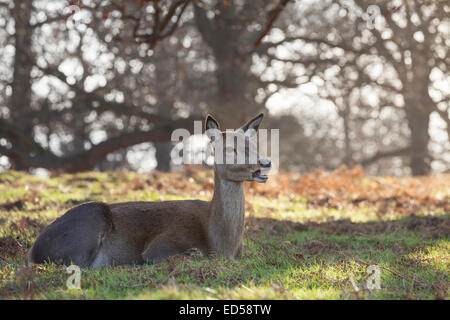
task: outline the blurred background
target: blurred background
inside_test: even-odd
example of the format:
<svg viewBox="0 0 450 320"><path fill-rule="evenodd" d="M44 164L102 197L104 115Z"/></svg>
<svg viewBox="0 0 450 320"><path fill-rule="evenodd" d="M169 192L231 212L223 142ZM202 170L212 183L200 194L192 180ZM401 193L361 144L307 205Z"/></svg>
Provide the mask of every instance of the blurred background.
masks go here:
<svg viewBox="0 0 450 320"><path fill-rule="evenodd" d="M0 171L12 169L40 174L92 170L135 170L140 172L177 170L170 162L171 132L179 127L193 130L193 120L201 120L209 111L227 128L234 128L261 111L266 114L263 128L280 128L280 168L287 171L308 172L320 166L329 171L344 165L350 167L360 165L371 175L423 175L450 171L450 3L445 0L363 1L341 0L226 0L134 0L124 1L0 0Z"/></svg>

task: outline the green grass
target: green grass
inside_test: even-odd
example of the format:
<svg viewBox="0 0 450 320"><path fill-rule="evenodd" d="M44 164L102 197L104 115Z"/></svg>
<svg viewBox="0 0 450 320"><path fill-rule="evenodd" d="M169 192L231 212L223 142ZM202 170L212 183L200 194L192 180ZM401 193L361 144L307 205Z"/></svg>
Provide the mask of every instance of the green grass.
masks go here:
<svg viewBox="0 0 450 320"><path fill-rule="evenodd" d="M178 255L158 264L82 270L81 290L67 289L65 284L68 276L64 267L51 264L25 268L24 261L26 253L41 229L72 206L90 200L113 202L136 200L155 201L171 199L210 198L212 189L204 190L211 175L202 171L193 174L188 180L189 189L177 184L186 179L180 174L165 175L155 174L145 176L132 173L86 173L74 175L61 175L46 179L10 171L0 175L0 298L5 299L449 299L450 215L445 208L421 207L415 215L406 216L391 209L381 212L376 203L354 204L344 202L340 208L312 205L306 198L293 194L269 198L253 194L247 197L246 228L244 238L244 257L237 261L228 261L219 257L207 258L195 251L185 255ZM379 266L381 274L381 290L368 290L366 286L368 265Z"/></svg>

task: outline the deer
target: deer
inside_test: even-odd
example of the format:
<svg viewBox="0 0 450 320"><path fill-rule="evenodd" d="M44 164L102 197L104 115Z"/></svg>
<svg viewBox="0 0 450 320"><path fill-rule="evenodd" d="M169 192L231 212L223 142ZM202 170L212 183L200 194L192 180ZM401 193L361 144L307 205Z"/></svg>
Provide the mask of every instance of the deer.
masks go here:
<svg viewBox="0 0 450 320"><path fill-rule="evenodd" d="M96 268L132 264L139 265L158 262L174 255L183 254L194 248L198 249L205 255L215 254L231 260L242 258L245 208L244 181L252 181L263 183L268 180L268 175L263 173L271 169L271 161L267 158L260 156L256 150L254 137L264 116L261 112L237 130L221 131L218 121L212 116L208 114L204 122L204 128L210 141L216 141L217 137L222 138L222 154L236 158L238 151L234 143L235 139L242 139L246 142L244 150L246 163L214 161L214 189L211 201L191 200L159 201L150 202L140 201L108 204L101 202L88 202L72 208L45 228L39 235L27 254L27 265L53 263L67 265L73 264L85 268ZM250 156L256 157L256 161L248 161ZM215 135L210 132L219 133Z"/></svg>

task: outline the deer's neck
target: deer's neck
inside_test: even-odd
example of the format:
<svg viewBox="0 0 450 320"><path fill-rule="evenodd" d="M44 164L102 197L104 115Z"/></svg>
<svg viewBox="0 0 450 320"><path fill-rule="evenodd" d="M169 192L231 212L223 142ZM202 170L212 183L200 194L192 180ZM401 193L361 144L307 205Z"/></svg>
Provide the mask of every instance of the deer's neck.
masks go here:
<svg viewBox="0 0 450 320"><path fill-rule="evenodd" d="M211 203L209 221L209 235L210 245L212 250L229 258L233 258L241 245L244 225L245 203L243 182L235 182L221 179L215 171L214 195Z"/></svg>

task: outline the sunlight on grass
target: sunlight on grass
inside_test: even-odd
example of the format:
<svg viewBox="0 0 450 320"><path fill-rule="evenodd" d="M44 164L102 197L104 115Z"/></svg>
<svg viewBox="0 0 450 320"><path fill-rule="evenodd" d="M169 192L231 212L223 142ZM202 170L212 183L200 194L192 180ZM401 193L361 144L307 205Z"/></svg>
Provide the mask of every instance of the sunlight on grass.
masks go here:
<svg viewBox="0 0 450 320"><path fill-rule="evenodd" d="M68 275L64 267L51 264L23 268L26 253L41 229L73 206L88 201L120 202L125 201L151 201L196 199L209 200L212 193L211 174L204 171L193 172L188 180L182 178L184 173L143 175L122 172L104 173L91 172L73 175L66 174L45 179L11 171L0 174L0 297L19 299L339 299L449 299L450 249L449 228L450 214L445 203L431 202L405 209L408 200L394 197L380 202L362 199L360 194L338 202L333 198L282 192L270 196L247 190L246 207L246 227L244 237L244 257L234 262L219 258L206 258L198 255L176 256L155 265L127 266L82 271L81 290L67 289L65 285ZM366 290L368 264L381 267L381 290ZM397 180L376 178L378 182L394 187ZM362 186L373 185L372 178L363 178ZM447 194L445 187L438 195Z"/></svg>

